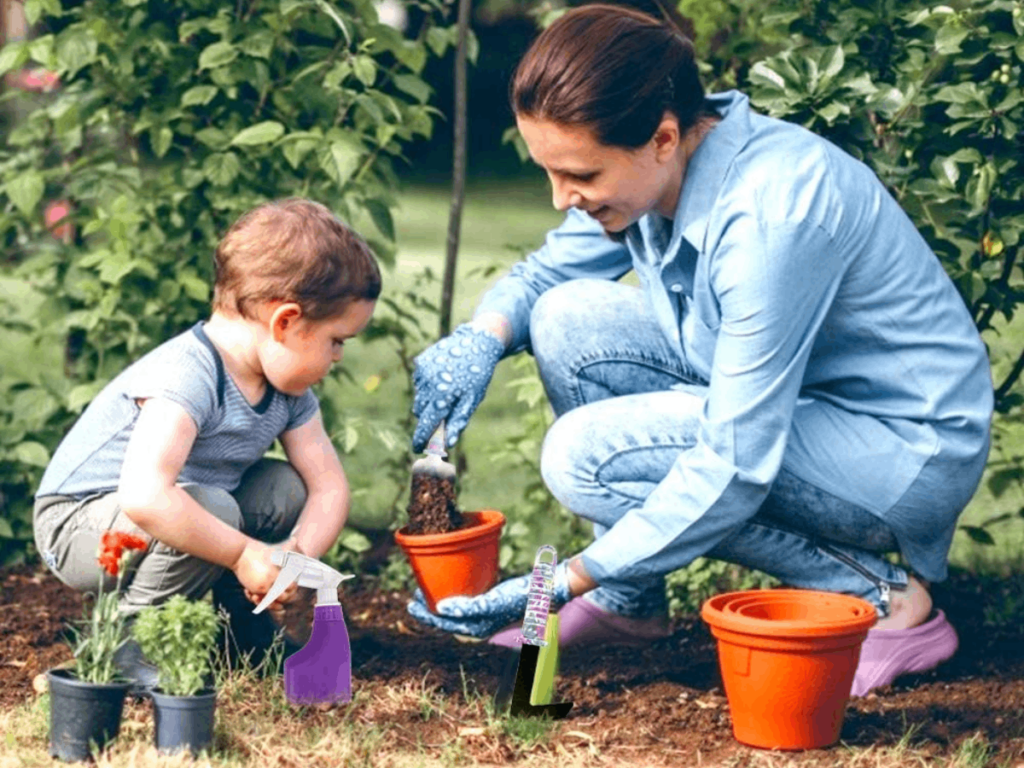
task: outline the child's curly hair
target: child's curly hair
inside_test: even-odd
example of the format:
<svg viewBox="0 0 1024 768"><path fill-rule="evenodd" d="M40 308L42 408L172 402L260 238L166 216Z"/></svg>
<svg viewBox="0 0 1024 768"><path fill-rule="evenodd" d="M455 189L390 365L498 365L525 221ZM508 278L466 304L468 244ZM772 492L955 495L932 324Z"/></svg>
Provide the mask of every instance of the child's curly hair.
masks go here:
<svg viewBox="0 0 1024 768"><path fill-rule="evenodd" d="M290 301L299 304L307 320L316 321L342 314L354 300L377 300L381 290L381 275L375 256L367 244L322 204L301 198L292 198L265 203L245 213L233 224L216 248L213 309L255 320L258 306L269 301Z"/></svg>

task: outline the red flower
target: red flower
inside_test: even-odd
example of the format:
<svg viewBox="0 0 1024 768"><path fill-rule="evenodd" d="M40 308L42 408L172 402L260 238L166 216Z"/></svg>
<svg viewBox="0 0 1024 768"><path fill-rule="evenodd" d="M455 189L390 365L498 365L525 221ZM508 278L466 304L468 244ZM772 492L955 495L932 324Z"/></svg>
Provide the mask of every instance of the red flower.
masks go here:
<svg viewBox="0 0 1024 768"><path fill-rule="evenodd" d="M102 534L101 549L98 558L98 564L112 576L117 576L119 571L121 558L125 549L141 551L147 549L147 542L141 537L122 532L107 531Z"/></svg>

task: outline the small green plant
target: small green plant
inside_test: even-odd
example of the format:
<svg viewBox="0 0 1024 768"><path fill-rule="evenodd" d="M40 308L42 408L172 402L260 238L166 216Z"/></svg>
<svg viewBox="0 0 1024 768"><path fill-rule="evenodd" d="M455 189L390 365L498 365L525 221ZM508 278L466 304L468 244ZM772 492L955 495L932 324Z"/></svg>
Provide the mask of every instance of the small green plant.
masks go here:
<svg viewBox="0 0 1024 768"><path fill-rule="evenodd" d="M161 606L147 608L141 611L133 627L133 634L146 657L158 667L162 691L170 695L181 696L193 696L205 687L205 679L211 670L211 655L215 645L221 620L210 603L203 601L191 601L181 595L176 595Z"/></svg>

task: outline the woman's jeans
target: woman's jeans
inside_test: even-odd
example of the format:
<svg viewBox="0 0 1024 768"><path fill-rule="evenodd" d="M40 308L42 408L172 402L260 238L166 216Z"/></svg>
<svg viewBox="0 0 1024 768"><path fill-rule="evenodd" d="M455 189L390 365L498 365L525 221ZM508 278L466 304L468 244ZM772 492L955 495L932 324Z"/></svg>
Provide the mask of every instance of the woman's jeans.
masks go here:
<svg viewBox="0 0 1024 768"><path fill-rule="evenodd" d="M606 281L579 280L552 288L538 300L531 318L531 343L546 391L558 418L546 437L541 460L542 474L549 489L566 508L594 523L595 536L602 536L627 512L642 505L681 454L693 445L707 386L667 342L638 289ZM906 589L908 574L880 554L899 550L897 539L884 518L806 482L789 465L787 453L771 490L756 515L707 552L705 556L763 571L792 586L861 596L886 614L884 592ZM664 575L640 583L628 594L603 586L587 594L588 599L606 610L623 615L648 616L665 610ZM624 548L632 546L627 531L616 531Z"/></svg>

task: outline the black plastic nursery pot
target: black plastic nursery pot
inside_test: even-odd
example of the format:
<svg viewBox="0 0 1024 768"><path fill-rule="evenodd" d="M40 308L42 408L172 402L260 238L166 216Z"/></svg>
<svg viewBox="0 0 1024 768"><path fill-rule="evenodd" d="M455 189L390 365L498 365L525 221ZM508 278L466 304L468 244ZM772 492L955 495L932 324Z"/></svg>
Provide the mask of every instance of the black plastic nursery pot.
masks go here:
<svg viewBox="0 0 1024 768"><path fill-rule="evenodd" d="M155 733L155 743L158 750L165 753L175 753L188 748L194 756L204 749L209 748L213 740L216 690L204 690L193 696L173 696L154 690L151 695L154 711Z"/></svg>
<svg viewBox="0 0 1024 768"><path fill-rule="evenodd" d="M125 697L130 684L126 682L102 684L79 681L71 669L51 669L46 673L50 695L50 755L61 760L71 762L90 759L93 746L99 751L118 736L123 712Z"/></svg>

